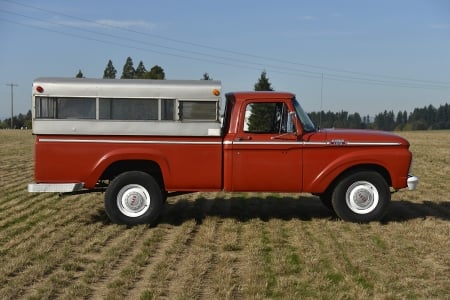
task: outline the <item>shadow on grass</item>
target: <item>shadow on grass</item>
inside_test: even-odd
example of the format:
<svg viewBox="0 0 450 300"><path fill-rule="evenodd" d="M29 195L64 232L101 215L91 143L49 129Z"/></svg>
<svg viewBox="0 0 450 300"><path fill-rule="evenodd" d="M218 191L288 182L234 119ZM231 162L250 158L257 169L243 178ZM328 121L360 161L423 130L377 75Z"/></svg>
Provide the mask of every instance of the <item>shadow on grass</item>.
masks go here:
<svg viewBox="0 0 450 300"><path fill-rule="evenodd" d="M163 214L159 223L166 223L174 225L178 225L188 220L195 219L197 223L202 223L205 218L212 216L222 218L229 218L244 222L253 219L259 219L263 221L268 221L272 219L289 220L294 219L306 221L317 219L339 220L334 213L324 206L318 197L310 196L290 197L270 197L253 197L249 198L239 197L233 197L229 199L220 198L212 199L198 198L194 200L179 199L175 201L167 203ZM403 222L415 219L423 219L429 217L450 221L450 202L435 202L431 201L415 202L405 200L401 201L392 201L381 223L386 224L392 222Z"/></svg>
<svg viewBox="0 0 450 300"><path fill-rule="evenodd" d="M200 197L194 200L179 199L173 202L167 203L163 214L160 223L168 223L174 225L178 225L188 220L195 219L197 223L201 224L205 218L210 217L228 218L243 222L253 219L259 219L266 222L272 219L288 220L297 219L301 220L324 219L332 219L336 218L333 212L324 207L320 200L316 197L280 197L269 196L265 197L240 197L207 199Z"/></svg>
<svg viewBox="0 0 450 300"><path fill-rule="evenodd" d="M325 207L321 202L317 196L303 196L296 197L292 196L282 197L271 196L261 197L240 197L207 199L203 197L199 197L195 199L191 199L180 197L175 200L170 199L165 205L163 212L158 223L178 226L189 220L195 220L197 224L201 224L208 217L230 218L241 222L245 222L254 219L258 219L266 222L272 219L286 220L290 220L294 219L306 221L317 219L338 220L334 213ZM450 202L435 202L431 201L415 202L404 200L400 201L392 201L385 216L381 222L383 224L387 224L391 222L404 222L415 219L423 219L429 217L450 221ZM98 210L96 214L92 215L92 221L96 223L100 222L106 225L111 224L104 210Z"/></svg>
<svg viewBox="0 0 450 300"><path fill-rule="evenodd" d="M400 201L393 201L391 202L383 221L383 223L394 222L402 222L411 220L416 219L424 219L430 217L446 221L450 221L450 201L446 201L438 202L431 200L427 200L420 202L413 202L406 200L402 200Z"/></svg>

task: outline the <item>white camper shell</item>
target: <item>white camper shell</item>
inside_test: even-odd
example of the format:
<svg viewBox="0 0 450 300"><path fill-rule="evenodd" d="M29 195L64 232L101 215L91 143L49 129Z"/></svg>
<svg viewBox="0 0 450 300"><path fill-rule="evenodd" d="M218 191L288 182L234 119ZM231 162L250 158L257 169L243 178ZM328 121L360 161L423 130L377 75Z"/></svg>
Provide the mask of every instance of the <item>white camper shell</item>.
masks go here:
<svg viewBox="0 0 450 300"><path fill-rule="evenodd" d="M167 136L220 136L220 101L221 85L220 81L206 80L153 80L56 78L38 78L33 83L32 106L34 134L70 135L144 135Z"/></svg>

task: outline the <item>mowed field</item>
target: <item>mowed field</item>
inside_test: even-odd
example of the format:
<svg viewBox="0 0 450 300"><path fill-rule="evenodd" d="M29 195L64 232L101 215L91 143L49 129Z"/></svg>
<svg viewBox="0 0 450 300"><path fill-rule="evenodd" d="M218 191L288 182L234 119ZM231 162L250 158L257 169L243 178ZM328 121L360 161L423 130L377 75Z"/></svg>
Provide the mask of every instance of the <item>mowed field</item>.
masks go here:
<svg viewBox="0 0 450 300"><path fill-rule="evenodd" d="M143 226L129 227L111 224L105 214L103 206L103 194L98 193L60 197L55 194L27 194L27 184L33 180L33 137L29 131L0 131L0 299L82 299L367 299L397 299L401 298L434 299L450 299L450 131L404 132L399 134L409 139L414 157L414 174L420 178L419 189L413 192L403 191L396 193L384 221L361 225L342 222L323 206L318 198L307 194L199 193L169 198L159 224L155 227Z"/></svg>

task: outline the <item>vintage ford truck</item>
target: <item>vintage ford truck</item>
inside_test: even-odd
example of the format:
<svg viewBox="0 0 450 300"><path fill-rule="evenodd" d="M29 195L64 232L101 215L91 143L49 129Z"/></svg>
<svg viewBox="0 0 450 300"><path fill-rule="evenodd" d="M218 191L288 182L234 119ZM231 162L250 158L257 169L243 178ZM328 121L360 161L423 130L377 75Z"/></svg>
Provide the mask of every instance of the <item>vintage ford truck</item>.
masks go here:
<svg viewBox="0 0 450 300"><path fill-rule="evenodd" d="M368 222L382 219L391 198L391 192L404 188L414 189L418 182L417 177L410 175L412 156L406 139L391 133L365 130L317 129L292 93L280 92L238 92L225 94L223 111L221 108L221 83L217 81L68 79L62 78L39 78L33 82L32 93L33 133L35 137L35 182L28 185L29 192L47 192L70 193L93 191L104 191L105 211L113 222L131 225L156 222L167 196L172 192L210 191L247 192L283 192L296 193L307 192L316 195L343 220L354 222Z"/></svg>

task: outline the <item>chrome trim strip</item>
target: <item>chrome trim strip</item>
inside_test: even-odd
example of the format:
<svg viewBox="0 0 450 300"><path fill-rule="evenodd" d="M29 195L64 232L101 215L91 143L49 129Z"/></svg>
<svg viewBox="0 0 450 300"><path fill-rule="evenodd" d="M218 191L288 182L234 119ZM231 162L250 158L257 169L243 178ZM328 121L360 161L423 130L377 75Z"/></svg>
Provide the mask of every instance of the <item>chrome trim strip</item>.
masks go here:
<svg viewBox="0 0 450 300"><path fill-rule="evenodd" d="M300 142L304 145L328 145L331 143L329 142Z"/></svg>
<svg viewBox="0 0 450 300"><path fill-rule="evenodd" d="M145 140L125 140L91 139L59 139L43 138L39 138L39 142L51 142L74 143L105 143L128 144L192 144L215 145L219 145L223 143L220 141L215 142L211 142L203 141L205 142L187 141L165 141L157 140L153 141Z"/></svg>
<svg viewBox="0 0 450 300"><path fill-rule="evenodd" d="M255 142L249 141L236 141L232 143L234 144L241 145L300 145L303 143L299 142L272 142L254 141Z"/></svg>
<svg viewBox="0 0 450 300"><path fill-rule="evenodd" d="M348 142L341 144L335 144L331 142L287 142L289 141L283 142L274 142L268 141L270 142L258 141L236 141L234 142L228 142L228 144L255 145L253 144L270 145L297 145L310 146L308 145L324 146L328 145L335 146L394 146L401 145L401 143L393 142Z"/></svg>
<svg viewBox="0 0 450 300"><path fill-rule="evenodd" d="M39 138L39 142L51 142L74 143L106 143L129 144L183 144L216 145L222 144L222 141L207 142L209 141L179 141L157 140L124 140L102 139L81 139L43 138ZM239 145L300 145L307 146L311 145L322 146L328 145L335 146L396 146L401 145L401 143L393 142L347 142L343 144L334 144L330 142L315 142L281 141L224 141L223 145L230 145L234 144Z"/></svg>
<svg viewBox="0 0 450 300"><path fill-rule="evenodd" d="M392 146L401 145L401 143L397 142L347 142L343 145L350 145L355 146L353 145L360 146L364 146L368 145L368 146L372 145L383 146Z"/></svg>

